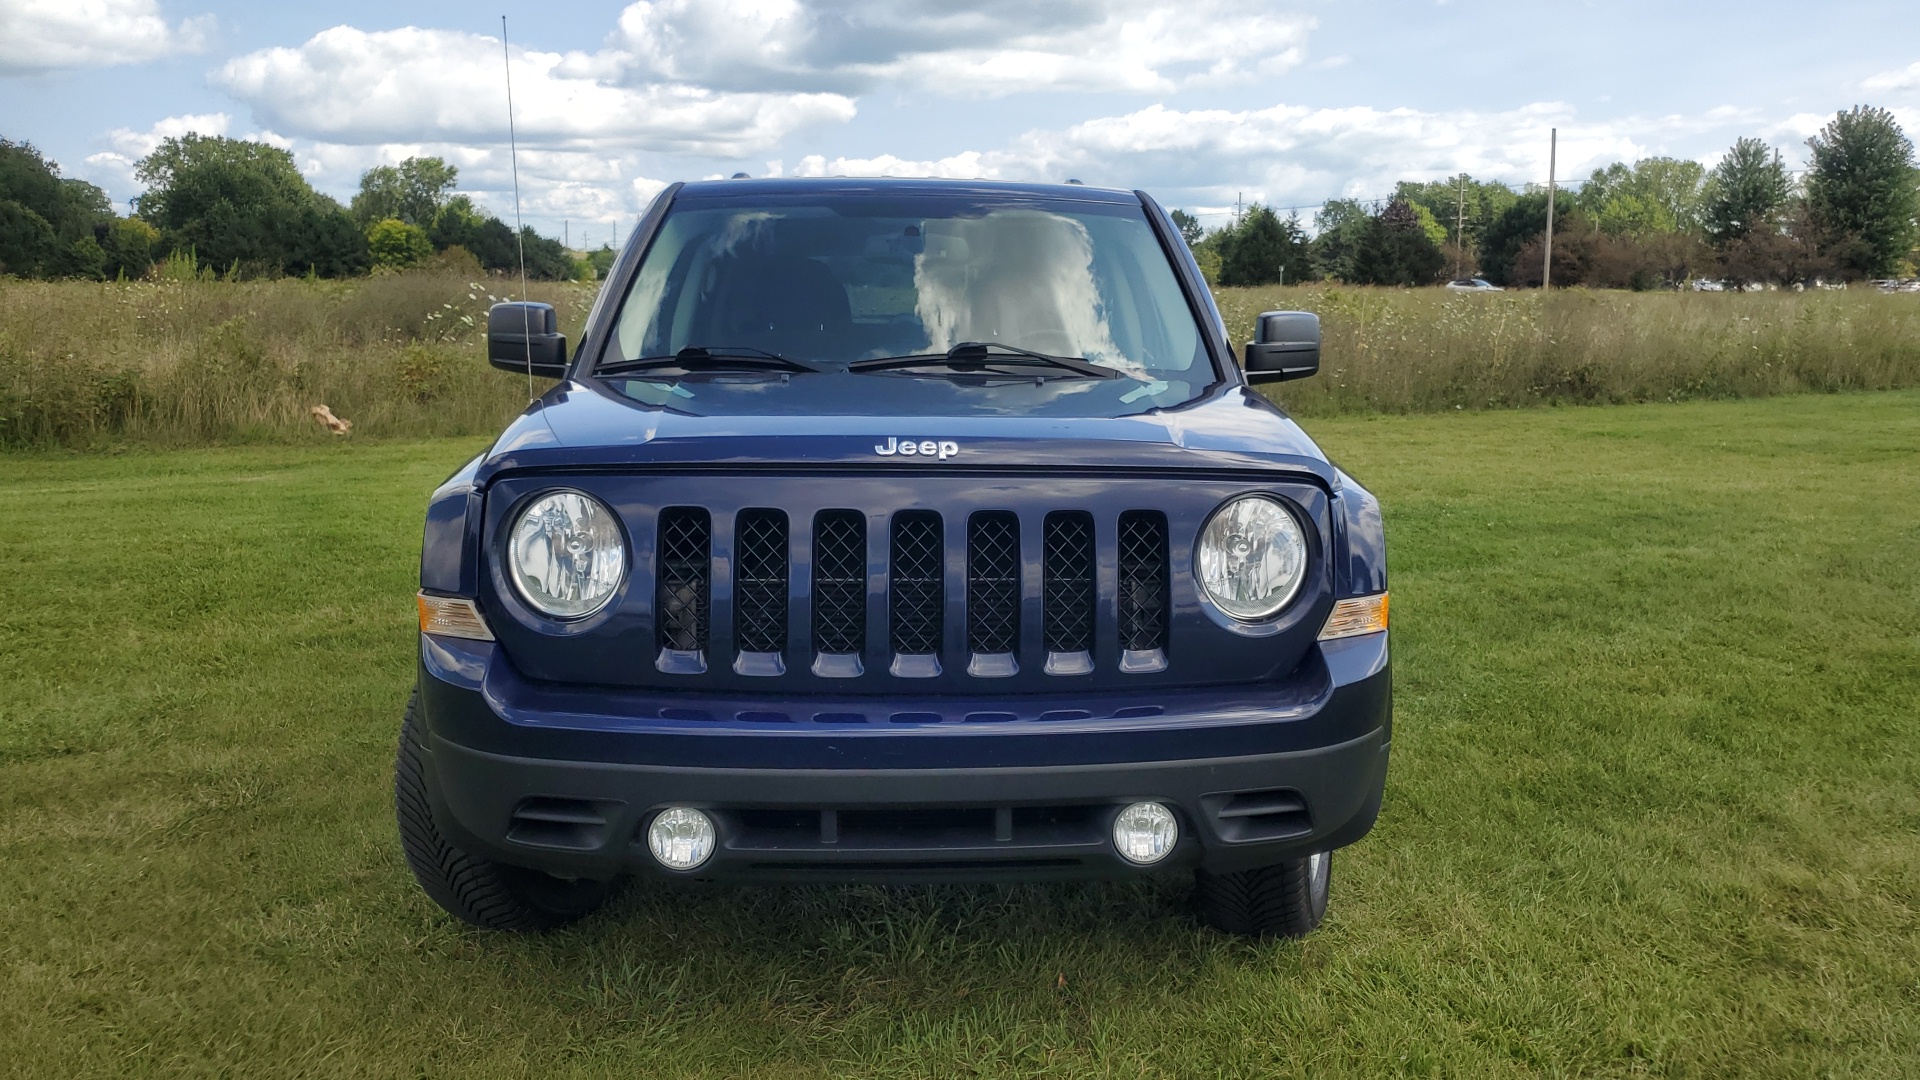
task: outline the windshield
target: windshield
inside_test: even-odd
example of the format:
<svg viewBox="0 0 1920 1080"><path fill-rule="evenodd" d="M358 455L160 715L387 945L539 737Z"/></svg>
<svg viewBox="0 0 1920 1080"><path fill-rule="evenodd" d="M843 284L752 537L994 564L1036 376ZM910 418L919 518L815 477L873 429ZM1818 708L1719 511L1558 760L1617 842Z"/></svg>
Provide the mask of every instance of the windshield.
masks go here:
<svg viewBox="0 0 1920 1080"><path fill-rule="evenodd" d="M754 201L681 198L661 225L621 306L615 330L596 367L611 387L639 402L700 414L997 415L1119 416L1184 403L1217 379L1186 297L1141 205L1007 197L822 193ZM667 362L685 350L702 350L696 364ZM781 367L768 354L799 363Z"/></svg>

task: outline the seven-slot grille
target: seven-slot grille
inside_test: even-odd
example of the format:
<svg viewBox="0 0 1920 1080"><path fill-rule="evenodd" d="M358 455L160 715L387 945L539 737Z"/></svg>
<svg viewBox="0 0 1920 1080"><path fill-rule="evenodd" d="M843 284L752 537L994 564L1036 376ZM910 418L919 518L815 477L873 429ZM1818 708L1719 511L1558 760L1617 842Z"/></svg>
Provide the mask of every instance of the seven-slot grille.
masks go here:
<svg viewBox="0 0 1920 1080"><path fill-rule="evenodd" d="M946 521L934 510L906 510L875 522L885 543L885 641L894 675L909 678L938 676L948 611ZM858 510L821 510L811 521L810 565L799 577L810 610L811 670L822 678L863 675L862 655L868 648L869 519ZM725 659L742 675L779 675L786 671L796 545L785 511L750 507L736 513L733 523L732 646L737 655ZM1019 518L1008 510L974 512L965 522L965 641L973 677L1015 675L1022 642L1022 532ZM1040 634L1051 676L1093 672L1099 596L1097 523L1088 511L1049 512L1041 526ZM704 507L669 507L658 516L656 606L661 671L703 673L710 659L714 521ZM1119 629L1120 670L1146 673L1165 669L1170 608L1167 522L1163 512L1133 509L1111 523L1117 594L1104 598Z"/></svg>

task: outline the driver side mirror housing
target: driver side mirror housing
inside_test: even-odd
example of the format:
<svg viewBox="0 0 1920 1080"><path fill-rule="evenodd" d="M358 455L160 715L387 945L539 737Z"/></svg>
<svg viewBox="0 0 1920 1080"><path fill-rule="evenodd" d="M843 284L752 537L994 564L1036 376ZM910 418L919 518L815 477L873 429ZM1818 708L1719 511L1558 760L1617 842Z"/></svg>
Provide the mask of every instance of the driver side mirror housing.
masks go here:
<svg viewBox="0 0 1920 1080"><path fill-rule="evenodd" d="M552 305L536 302L505 302L493 304L488 313L487 330L488 360L494 367L513 372L553 378L563 378L567 369L566 338L557 331L557 315Z"/></svg>
<svg viewBox="0 0 1920 1080"><path fill-rule="evenodd" d="M1244 366L1250 382L1280 381L1304 378L1317 373L1320 359L1321 331L1318 316L1311 312L1263 312L1257 319L1254 339L1245 346Z"/></svg>

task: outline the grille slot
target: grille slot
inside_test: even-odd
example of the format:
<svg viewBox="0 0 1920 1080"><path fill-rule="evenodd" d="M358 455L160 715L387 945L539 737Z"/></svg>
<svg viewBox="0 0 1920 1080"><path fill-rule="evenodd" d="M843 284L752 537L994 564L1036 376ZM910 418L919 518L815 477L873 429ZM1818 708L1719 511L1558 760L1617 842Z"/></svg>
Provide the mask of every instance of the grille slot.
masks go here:
<svg viewBox="0 0 1920 1080"><path fill-rule="evenodd" d="M859 653L864 649L867 630L867 533L865 517L857 511L836 509L818 512L814 522L812 566L812 632L814 648L818 656L813 670L823 676L855 676L860 674Z"/></svg>
<svg viewBox="0 0 1920 1080"><path fill-rule="evenodd" d="M1093 519L1086 511L1059 511L1046 515L1043 534L1043 637L1048 656L1046 669L1049 674L1080 674L1092 671L1091 653L1094 637L1096 560Z"/></svg>
<svg viewBox="0 0 1920 1080"><path fill-rule="evenodd" d="M1020 612L1020 563L1018 519L1007 511L989 511L972 514L969 524L968 547L968 645L975 657L1005 657L994 673L1012 674L1011 656L1018 651Z"/></svg>
<svg viewBox="0 0 1920 1080"><path fill-rule="evenodd" d="M890 628L892 649L897 656L937 656L941 648L943 608L943 531L941 517L933 511L905 511L894 515L891 532Z"/></svg>
<svg viewBox="0 0 1920 1080"><path fill-rule="evenodd" d="M1166 666L1165 652L1169 606L1167 531L1165 514L1155 511L1134 510L1120 514L1118 529L1118 561L1119 583L1118 611L1123 671L1140 672L1163 670Z"/></svg>
<svg viewBox="0 0 1920 1080"><path fill-rule="evenodd" d="M696 507L673 507L662 510L659 519L657 546L659 566L657 589L658 634L662 653L659 666L670 671L702 671L710 634L711 522L707 509Z"/></svg>
<svg viewBox="0 0 1920 1080"><path fill-rule="evenodd" d="M788 634L789 529L786 513L775 509L754 508L743 510L736 519L734 603L737 646L742 653L781 654L786 650Z"/></svg>

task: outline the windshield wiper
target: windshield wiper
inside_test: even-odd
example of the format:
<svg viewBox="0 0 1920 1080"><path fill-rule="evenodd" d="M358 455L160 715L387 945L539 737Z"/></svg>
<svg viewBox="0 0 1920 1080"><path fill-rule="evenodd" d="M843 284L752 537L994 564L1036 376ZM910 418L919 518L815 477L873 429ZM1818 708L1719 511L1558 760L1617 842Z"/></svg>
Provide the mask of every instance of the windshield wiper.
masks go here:
<svg viewBox="0 0 1920 1080"><path fill-rule="evenodd" d="M1122 377L1121 371L1076 358L1048 354L995 342L961 342L942 353L913 354L860 360L849 364L848 370L855 373L901 370L930 367L940 367L963 373L1014 374L1003 370L1010 367L1049 368L1069 373L1074 377L1109 379Z"/></svg>
<svg viewBox="0 0 1920 1080"><path fill-rule="evenodd" d="M821 368L771 352L751 347L703 346L687 346L673 354L616 361L598 366L593 373L600 376L639 373L768 372L791 373L818 373Z"/></svg>

